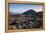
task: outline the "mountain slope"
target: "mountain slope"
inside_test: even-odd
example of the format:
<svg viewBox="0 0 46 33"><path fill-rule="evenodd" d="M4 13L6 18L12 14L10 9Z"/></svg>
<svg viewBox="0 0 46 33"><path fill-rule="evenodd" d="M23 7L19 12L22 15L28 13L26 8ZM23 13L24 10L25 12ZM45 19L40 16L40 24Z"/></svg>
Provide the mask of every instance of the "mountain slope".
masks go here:
<svg viewBox="0 0 46 33"><path fill-rule="evenodd" d="M32 15L36 13L35 11L31 9L32 10L29 10L23 13L24 14L32 14Z"/></svg>

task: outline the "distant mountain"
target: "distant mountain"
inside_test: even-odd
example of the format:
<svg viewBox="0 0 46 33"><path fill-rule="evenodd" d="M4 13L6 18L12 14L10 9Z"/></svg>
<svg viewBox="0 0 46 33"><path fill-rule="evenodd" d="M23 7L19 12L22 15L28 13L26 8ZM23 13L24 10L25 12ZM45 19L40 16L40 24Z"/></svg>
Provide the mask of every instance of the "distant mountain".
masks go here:
<svg viewBox="0 0 46 33"><path fill-rule="evenodd" d="M32 15L36 13L35 11L31 9L32 10L29 10L23 13L24 14L32 14Z"/></svg>
<svg viewBox="0 0 46 33"><path fill-rule="evenodd" d="M30 10L25 11L27 12L21 13L24 14L31 14L33 16L43 17L43 12L42 11L38 12L33 11L35 10L30 9ZM12 12L8 12L11 13L8 15L13 16L19 16L22 14L19 15L20 14L16 14Z"/></svg>
<svg viewBox="0 0 46 33"><path fill-rule="evenodd" d="M42 15L43 14L42 10L41 12L37 12L38 15Z"/></svg>
<svg viewBox="0 0 46 33"><path fill-rule="evenodd" d="M37 12L37 16L42 17L43 17L43 12L41 11L42 12Z"/></svg>

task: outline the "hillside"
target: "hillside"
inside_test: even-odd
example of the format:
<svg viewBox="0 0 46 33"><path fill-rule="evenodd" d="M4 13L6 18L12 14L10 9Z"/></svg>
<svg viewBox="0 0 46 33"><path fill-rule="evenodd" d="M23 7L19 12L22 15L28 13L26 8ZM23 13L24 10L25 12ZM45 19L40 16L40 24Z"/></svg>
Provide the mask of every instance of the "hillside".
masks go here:
<svg viewBox="0 0 46 33"><path fill-rule="evenodd" d="M18 14L10 13L10 17L9 20L10 18L9 22L9 26L10 28L8 29L11 29L11 26L13 30L13 26L16 26L17 29L29 29L38 28L42 28L43 24L43 19L42 21L43 17L43 12L36 12L33 10L27 10L27 11L21 14Z"/></svg>

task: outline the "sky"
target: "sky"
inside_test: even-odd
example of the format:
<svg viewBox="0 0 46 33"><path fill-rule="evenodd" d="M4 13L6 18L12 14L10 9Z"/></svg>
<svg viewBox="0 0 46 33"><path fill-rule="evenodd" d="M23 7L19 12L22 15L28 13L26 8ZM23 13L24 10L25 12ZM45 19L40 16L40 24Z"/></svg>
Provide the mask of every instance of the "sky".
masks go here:
<svg viewBox="0 0 46 33"><path fill-rule="evenodd" d="M36 11L37 12L42 11L42 5L37 5L25 4L9 4L9 11L14 13L19 14L26 12L28 10L32 9Z"/></svg>

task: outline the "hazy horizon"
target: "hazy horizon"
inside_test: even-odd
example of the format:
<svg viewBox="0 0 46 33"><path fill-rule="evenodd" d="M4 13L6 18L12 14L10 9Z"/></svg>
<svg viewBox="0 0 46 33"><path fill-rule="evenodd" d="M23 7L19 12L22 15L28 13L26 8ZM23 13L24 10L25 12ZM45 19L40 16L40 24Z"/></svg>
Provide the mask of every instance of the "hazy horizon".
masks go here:
<svg viewBox="0 0 46 33"><path fill-rule="evenodd" d="M9 4L9 12L14 12L12 13L20 14L26 12L26 11L31 9L36 11L37 12L42 11L42 5L37 5L25 4Z"/></svg>

